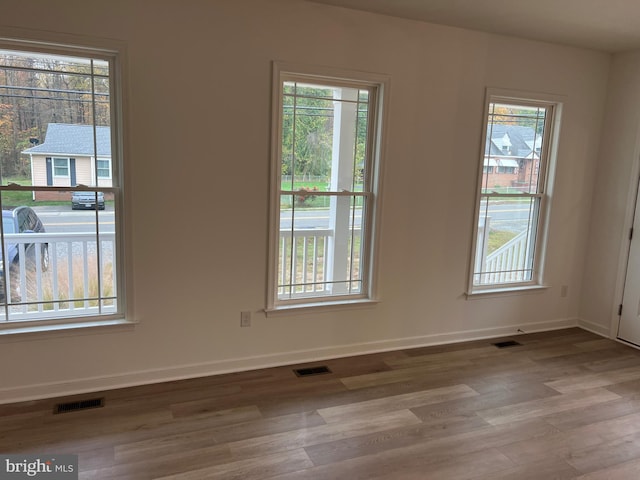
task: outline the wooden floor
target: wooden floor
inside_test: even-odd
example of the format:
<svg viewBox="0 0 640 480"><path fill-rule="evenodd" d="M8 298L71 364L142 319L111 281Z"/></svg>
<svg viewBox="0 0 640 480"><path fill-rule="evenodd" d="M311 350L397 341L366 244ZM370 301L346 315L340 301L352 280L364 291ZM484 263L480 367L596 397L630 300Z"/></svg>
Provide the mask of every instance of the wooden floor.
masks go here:
<svg viewBox="0 0 640 480"><path fill-rule="evenodd" d="M290 366L105 392L95 395L0 406L0 453L79 454L80 478L87 479L313 479L351 480L364 479L492 479L544 480L553 479L640 479L640 351L577 329L516 336L521 345L500 349L487 340L325 361L333 373L298 378ZM105 407L55 415L51 412L56 402L105 396Z"/></svg>

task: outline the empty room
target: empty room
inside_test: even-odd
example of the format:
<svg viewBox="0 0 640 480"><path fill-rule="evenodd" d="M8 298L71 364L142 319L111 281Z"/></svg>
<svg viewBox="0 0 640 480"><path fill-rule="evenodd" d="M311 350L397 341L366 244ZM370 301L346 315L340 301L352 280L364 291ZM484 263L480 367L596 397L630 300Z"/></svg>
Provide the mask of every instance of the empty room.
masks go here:
<svg viewBox="0 0 640 480"><path fill-rule="evenodd" d="M627 1L271 0L0 0L0 478L165 479L631 479L640 476L640 237L635 233L640 172L640 6Z"/></svg>

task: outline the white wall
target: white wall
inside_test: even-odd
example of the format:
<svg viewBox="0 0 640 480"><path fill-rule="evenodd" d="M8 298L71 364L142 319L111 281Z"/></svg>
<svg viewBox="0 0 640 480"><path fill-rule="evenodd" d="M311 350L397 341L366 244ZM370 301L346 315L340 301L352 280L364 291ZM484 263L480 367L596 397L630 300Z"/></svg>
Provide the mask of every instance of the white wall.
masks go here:
<svg viewBox="0 0 640 480"><path fill-rule="evenodd" d="M0 401L70 392L399 347L577 324L592 193L611 56L600 53L403 20L292 0L127 0L96 2L65 0L21 0L2 10L0 34L23 28L109 38L127 44L129 60L127 118L130 234L132 247L129 256L136 327L69 334L25 335L0 340ZM265 318L267 220L271 60L333 66L391 75L391 90L383 208L380 292L382 303L371 308ZM550 288L540 293L467 300L464 296L472 232L477 163L480 150L484 91L487 86L566 95L550 230L546 281ZM253 311L253 327L239 328L240 310ZM569 285L569 297L560 298L560 285Z"/></svg>
<svg viewBox="0 0 640 480"><path fill-rule="evenodd" d="M606 111L594 192L588 251L586 259L580 316L586 325L596 329L610 330L613 337L617 332L617 309L621 301L628 241L628 230L631 225L637 187L640 124L640 52L615 54L612 62Z"/></svg>

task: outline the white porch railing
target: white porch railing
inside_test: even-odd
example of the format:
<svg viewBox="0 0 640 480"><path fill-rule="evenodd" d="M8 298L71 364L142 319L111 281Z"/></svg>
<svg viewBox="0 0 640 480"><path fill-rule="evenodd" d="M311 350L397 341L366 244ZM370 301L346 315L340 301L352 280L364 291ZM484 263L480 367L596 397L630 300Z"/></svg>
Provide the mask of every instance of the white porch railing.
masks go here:
<svg viewBox="0 0 640 480"><path fill-rule="evenodd" d="M528 240L527 231L525 229L510 240L491 253L486 256L482 273L478 275L479 279L478 284L495 284L527 281L526 275L531 271L526 268L528 253Z"/></svg>
<svg viewBox="0 0 640 480"><path fill-rule="evenodd" d="M358 251L356 251L352 263L346 267L345 271L341 272L342 278L338 280L331 278L329 261L331 261L330 244L335 235L334 230L325 228L309 228L311 229L280 230L280 250L278 280L278 293L281 298L292 298L321 296L329 294L337 288L342 287L348 289L350 284L359 287L359 268L360 260ZM352 245L360 242L361 228L350 230ZM351 271L355 279L347 280Z"/></svg>
<svg viewBox="0 0 640 480"><path fill-rule="evenodd" d="M326 294L329 281L326 276L328 261L328 251L330 239L335 235L332 229L313 229L280 230L279 295L287 298L304 297ZM528 239L526 229L485 257L476 257L475 285L519 282L526 281L530 270L526 268L528 254ZM480 228L479 235L484 235L484 228ZM293 249L291 246L292 238L294 243ZM359 228L356 234L360 234Z"/></svg>
<svg viewBox="0 0 640 480"><path fill-rule="evenodd" d="M328 257L329 239L335 234L332 229L313 229L280 230L279 287L279 295L287 297L318 295L322 295L326 290L326 274L328 263Z"/></svg>
<svg viewBox="0 0 640 480"><path fill-rule="evenodd" d="M117 310L116 297L117 288L115 270L115 233L100 233L99 237L94 233L30 233L28 234L4 234L5 251L8 251L9 245L16 245L20 261L7 272L5 289L4 280L0 280L0 320L12 320L16 321L45 319L60 317L96 315L103 313L112 313ZM47 245L49 259L47 268L43 269L42 246ZM34 244L31 254L27 252L29 244ZM9 298L8 307L6 300L5 294Z"/></svg>

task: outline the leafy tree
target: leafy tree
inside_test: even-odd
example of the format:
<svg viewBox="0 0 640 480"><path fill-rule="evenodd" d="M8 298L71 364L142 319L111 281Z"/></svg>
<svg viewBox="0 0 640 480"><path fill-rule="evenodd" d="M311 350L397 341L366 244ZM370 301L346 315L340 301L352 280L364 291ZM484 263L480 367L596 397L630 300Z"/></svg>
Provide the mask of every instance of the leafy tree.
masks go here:
<svg viewBox="0 0 640 480"><path fill-rule="evenodd" d="M494 123L505 125L525 126L533 129L539 135L543 135L545 117L546 113L545 109L536 107L529 108L525 108L507 105L495 104L490 112Z"/></svg>
<svg viewBox="0 0 640 480"><path fill-rule="evenodd" d="M285 84L283 100L282 151L282 175L293 175L297 181L303 181L311 176L328 177L331 171L334 121L333 89L316 86L304 86ZM355 175L360 178L366 154L367 119L367 103L358 103L355 161Z"/></svg>

